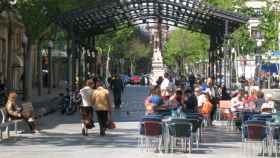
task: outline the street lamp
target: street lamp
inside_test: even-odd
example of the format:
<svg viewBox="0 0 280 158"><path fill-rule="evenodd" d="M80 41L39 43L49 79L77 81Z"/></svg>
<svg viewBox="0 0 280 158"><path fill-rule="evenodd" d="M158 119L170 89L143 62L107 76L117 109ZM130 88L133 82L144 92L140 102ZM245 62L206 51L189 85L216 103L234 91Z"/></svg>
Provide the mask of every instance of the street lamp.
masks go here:
<svg viewBox="0 0 280 158"><path fill-rule="evenodd" d="M52 84L53 86L52 79L52 49L54 45L52 41L50 40L48 43L48 94L51 94Z"/></svg>

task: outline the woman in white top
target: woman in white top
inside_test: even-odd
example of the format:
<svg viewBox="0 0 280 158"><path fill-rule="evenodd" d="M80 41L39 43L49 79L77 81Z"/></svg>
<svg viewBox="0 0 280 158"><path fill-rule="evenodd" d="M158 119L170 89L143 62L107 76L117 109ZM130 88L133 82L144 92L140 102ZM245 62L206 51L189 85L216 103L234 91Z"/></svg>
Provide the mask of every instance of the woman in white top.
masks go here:
<svg viewBox="0 0 280 158"><path fill-rule="evenodd" d="M266 101L263 105L262 103L261 109L262 113L271 113L276 112L274 101L272 100L272 96L271 94L267 94L266 97Z"/></svg>
<svg viewBox="0 0 280 158"><path fill-rule="evenodd" d="M202 108L203 104L206 102L206 98L204 94L201 94L201 91L199 87L196 87L194 93L195 91L195 96L197 97L198 107L198 108Z"/></svg>
<svg viewBox="0 0 280 158"><path fill-rule="evenodd" d="M80 90L80 92L82 99L82 104L80 108L81 117L82 127L82 135L86 136L88 132L88 129L90 129L94 127L94 124L92 119L93 117L93 107L91 98L93 91L92 86L93 88L93 81L91 80L87 80L86 83L85 87Z"/></svg>

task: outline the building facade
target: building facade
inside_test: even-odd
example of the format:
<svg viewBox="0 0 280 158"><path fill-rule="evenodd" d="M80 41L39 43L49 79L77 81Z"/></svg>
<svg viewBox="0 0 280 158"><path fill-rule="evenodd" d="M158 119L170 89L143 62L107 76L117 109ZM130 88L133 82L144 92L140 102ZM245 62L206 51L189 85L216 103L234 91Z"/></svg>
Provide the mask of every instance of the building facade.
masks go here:
<svg viewBox="0 0 280 158"><path fill-rule="evenodd" d="M20 23L20 19L21 18L16 15L11 13L10 15L6 12L2 12L0 15L0 82L3 82L7 83L8 75L10 75L11 80L12 78L11 84L12 82L11 88L17 90L22 90L23 67L24 63L22 41L22 36L25 31L24 24ZM9 54L9 42L10 40L12 42L10 44L11 48L11 54ZM10 30L11 39L9 40L9 32ZM11 55L11 57L9 60L9 55Z"/></svg>

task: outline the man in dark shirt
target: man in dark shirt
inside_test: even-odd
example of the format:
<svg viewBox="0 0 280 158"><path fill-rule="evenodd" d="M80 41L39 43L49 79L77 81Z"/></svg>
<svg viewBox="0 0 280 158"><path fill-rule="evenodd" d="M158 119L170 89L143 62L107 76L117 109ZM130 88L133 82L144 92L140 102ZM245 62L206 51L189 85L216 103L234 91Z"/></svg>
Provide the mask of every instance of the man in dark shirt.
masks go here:
<svg viewBox="0 0 280 158"><path fill-rule="evenodd" d="M194 113L198 112L198 102L196 96L193 95L195 94L193 94L191 89L189 88L185 90L184 97L184 104L183 111L187 113Z"/></svg>
<svg viewBox="0 0 280 158"><path fill-rule="evenodd" d="M111 80L110 86L113 92L114 99L115 109L119 109L122 102L121 100L121 96L124 89L124 87L123 82L119 76L119 75L116 74L115 76L114 74Z"/></svg>
<svg viewBox="0 0 280 158"><path fill-rule="evenodd" d="M191 74L189 77L189 81L191 90L193 91L194 90L194 86L196 78L195 78L194 74Z"/></svg>

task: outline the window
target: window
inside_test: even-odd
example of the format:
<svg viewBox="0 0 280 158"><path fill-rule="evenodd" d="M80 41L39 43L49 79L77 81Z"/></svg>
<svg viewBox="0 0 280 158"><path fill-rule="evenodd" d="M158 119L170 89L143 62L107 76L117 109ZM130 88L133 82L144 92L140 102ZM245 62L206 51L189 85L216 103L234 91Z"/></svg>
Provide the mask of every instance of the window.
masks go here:
<svg viewBox="0 0 280 158"><path fill-rule="evenodd" d="M251 27L251 37L255 39L257 39L258 32L257 27Z"/></svg>

